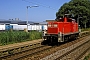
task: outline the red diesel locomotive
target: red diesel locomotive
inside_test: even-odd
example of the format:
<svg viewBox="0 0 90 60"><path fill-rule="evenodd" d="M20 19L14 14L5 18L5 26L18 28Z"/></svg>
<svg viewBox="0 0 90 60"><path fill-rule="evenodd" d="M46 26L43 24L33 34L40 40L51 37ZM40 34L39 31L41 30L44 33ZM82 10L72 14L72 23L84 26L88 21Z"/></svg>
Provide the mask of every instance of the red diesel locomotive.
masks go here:
<svg viewBox="0 0 90 60"><path fill-rule="evenodd" d="M43 36L43 42L52 43L64 42L74 38L75 39L79 36L78 25L77 21L76 23L75 20L76 19L68 18L67 15L65 15L64 18L59 19L58 21L54 21L48 22L47 27L48 25L47 30L48 31L44 31Z"/></svg>

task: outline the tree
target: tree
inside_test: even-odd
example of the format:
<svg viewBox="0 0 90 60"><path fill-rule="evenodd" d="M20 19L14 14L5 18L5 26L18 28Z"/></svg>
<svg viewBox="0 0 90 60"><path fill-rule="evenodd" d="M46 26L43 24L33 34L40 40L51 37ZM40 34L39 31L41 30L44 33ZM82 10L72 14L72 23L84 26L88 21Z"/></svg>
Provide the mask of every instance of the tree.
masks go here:
<svg viewBox="0 0 90 60"><path fill-rule="evenodd" d="M90 27L90 23L89 25L90 21L90 0L71 0L70 2L62 4L64 5L60 7L60 8L56 14L56 19L58 19L65 14L70 14L74 16L73 18L77 20L77 17L79 19L79 23L82 28ZM81 18L80 19L80 17L81 17ZM86 25L86 26L85 27L85 25Z"/></svg>

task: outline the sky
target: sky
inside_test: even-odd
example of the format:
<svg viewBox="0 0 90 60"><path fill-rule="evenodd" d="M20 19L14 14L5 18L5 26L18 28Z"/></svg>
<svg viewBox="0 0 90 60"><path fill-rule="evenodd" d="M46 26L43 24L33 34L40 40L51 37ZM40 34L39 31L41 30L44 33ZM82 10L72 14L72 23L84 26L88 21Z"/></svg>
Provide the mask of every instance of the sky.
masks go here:
<svg viewBox="0 0 90 60"><path fill-rule="evenodd" d="M59 8L65 3L67 3L71 0L0 0L0 20L3 19L7 20L12 19L19 18L19 20L21 20L28 21L26 20L30 21L37 22L42 22L48 20L54 20L56 17L56 12L58 12ZM27 10L27 6L33 6L37 6L39 7L34 7L30 8L28 7L28 9Z"/></svg>

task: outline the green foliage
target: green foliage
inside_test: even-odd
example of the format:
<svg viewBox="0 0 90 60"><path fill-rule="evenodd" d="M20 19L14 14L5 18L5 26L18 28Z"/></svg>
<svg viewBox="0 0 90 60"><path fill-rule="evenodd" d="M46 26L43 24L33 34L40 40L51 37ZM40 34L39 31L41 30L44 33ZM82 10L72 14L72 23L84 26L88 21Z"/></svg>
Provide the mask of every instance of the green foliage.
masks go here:
<svg viewBox="0 0 90 60"><path fill-rule="evenodd" d="M90 28L86 28L85 30L84 28L80 30L85 31L90 31Z"/></svg>
<svg viewBox="0 0 90 60"><path fill-rule="evenodd" d="M30 40L41 39L42 37L42 32L35 31L31 31L30 34Z"/></svg>
<svg viewBox="0 0 90 60"><path fill-rule="evenodd" d="M22 31L7 31L5 32L0 32L0 45L5 45L15 43L26 41L30 40L39 39L43 36L42 35L41 32L35 31L27 32L29 33Z"/></svg>
<svg viewBox="0 0 90 60"><path fill-rule="evenodd" d="M74 17L77 21L77 17L78 19L79 18L79 22L79 23L82 28L86 27L90 27L90 23L89 25L90 21L90 0L71 0L70 2L66 3L63 4L63 7L62 5L56 14L56 19L59 19L61 15L62 16L65 14L69 14L74 15ZM81 18L80 19L79 17L83 17ZM86 26L85 27L85 25L86 25Z"/></svg>
<svg viewBox="0 0 90 60"><path fill-rule="evenodd" d="M90 54L87 56L85 56L84 60L88 60L90 58Z"/></svg>

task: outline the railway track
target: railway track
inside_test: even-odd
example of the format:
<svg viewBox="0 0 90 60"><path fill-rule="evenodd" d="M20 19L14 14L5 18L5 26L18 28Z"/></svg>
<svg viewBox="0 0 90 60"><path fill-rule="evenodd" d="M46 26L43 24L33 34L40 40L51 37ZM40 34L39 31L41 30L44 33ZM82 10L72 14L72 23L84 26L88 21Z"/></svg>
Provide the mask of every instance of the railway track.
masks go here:
<svg viewBox="0 0 90 60"><path fill-rule="evenodd" d="M84 54L89 50L90 50L89 43L90 45L90 41L88 41L84 43L71 50L67 52L61 56L55 59L58 60L66 60L64 59L71 60L79 60L82 56ZM87 47L89 48L86 48Z"/></svg>
<svg viewBox="0 0 90 60"><path fill-rule="evenodd" d="M83 55L89 50L90 50L90 45L89 47L90 43L90 37L89 36L85 38L79 42L76 43L71 45L72 46L69 46L66 48L59 50L56 52L41 59L42 60L81 60Z"/></svg>
<svg viewBox="0 0 90 60"><path fill-rule="evenodd" d="M21 58L21 60L40 60L41 59L41 60L55 60L56 59L56 60L59 59L60 56L68 52L71 50L73 51L72 49L73 49L81 44L80 43L82 43L83 44L85 41L84 39L87 38L89 36L81 38L79 40L77 40L63 44L59 46L54 46L54 47L42 51L39 51L38 53L35 53L36 54L30 55L30 56L26 56L27 57ZM58 51L58 50L61 50L61 51ZM74 45L76 45L75 47ZM77 44L78 43L78 45ZM73 45L73 44L75 44ZM78 48L80 48L78 47ZM90 38L89 39L90 39ZM87 40L86 40L87 41ZM62 60L62 59L61 60Z"/></svg>
<svg viewBox="0 0 90 60"><path fill-rule="evenodd" d="M0 46L0 59L3 59L11 56L22 52L34 49L41 47L43 47L41 44L41 40L38 40L34 41L29 42L28 40L28 42L18 43L4 46Z"/></svg>
<svg viewBox="0 0 90 60"><path fill-rule="evenodd" d="M13 60L15 60L20 59L29 55L30 56L44 50L49 49L52 47L50 46L45 46L41 45L41 46L31 49L26 50L13 54L2 57L0 59Z"/></svg>

